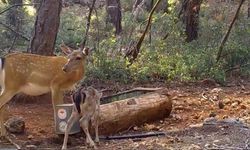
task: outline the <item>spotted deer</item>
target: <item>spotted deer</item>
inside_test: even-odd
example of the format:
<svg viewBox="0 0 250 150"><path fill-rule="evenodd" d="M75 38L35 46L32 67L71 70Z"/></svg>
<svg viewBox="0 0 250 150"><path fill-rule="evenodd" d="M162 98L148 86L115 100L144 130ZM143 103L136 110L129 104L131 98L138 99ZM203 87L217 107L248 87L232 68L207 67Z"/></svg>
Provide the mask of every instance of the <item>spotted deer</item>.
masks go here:
<svg viewBox="0 0 250 150"><path fill-rule="evenodd" d="M83 50L74 50L68 47L64 44L61 44L60 48L68 57L58 56L45 56L33 54L23 53L15 53L9 54L5 57L0 59L0 84L1 88L0 103L0 119L1 137L6 136L6 130L4 126L5 110L6 112L4 105L16 94L21 92L28 95L36 96L51 92L53 108L54 110L54 118L56 114L55 111L55 105L63 103L63 92L66 90L72 89L77 82L83 78L85 71L85 64L86 58L88 54L88 48L84 48Z"/></svg>

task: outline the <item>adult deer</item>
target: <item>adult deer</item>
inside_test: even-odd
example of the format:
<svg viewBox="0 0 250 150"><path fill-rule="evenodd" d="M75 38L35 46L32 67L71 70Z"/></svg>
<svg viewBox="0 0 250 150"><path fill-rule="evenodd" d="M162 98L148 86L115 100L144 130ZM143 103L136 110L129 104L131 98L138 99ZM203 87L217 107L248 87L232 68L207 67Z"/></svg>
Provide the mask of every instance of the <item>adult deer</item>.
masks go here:
<svg viewBox="0 0 250 150"><path fill-rule="evenodd" d="M2 89L0 97L0 117L1 137L6 135L6 131L4 125L4 111L5 113L4 105L16 94L21 92L29 95L36 96L51 92L52 97L52 101L54 112L54 118L55 116L55 105L63 103L63 91L73 88L76 83L83 78L85 70L85 61L88 54L88 48L84 48L83 50L73 50L65 45L63 43L60 47L63 52L67 55L67 57L57 56L44 56L32 54L22 53L16 53L10 54L5 57L0 59L0 85Z"/></svg>

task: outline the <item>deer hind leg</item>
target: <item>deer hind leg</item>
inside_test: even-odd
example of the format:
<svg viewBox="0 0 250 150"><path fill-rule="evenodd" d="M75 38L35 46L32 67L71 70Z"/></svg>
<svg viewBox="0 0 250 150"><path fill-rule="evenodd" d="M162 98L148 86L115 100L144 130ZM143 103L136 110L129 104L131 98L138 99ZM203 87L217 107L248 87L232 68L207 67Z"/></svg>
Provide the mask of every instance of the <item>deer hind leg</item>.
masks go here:
<svg viewBox="0 0 250 150"><path fill-rule="evenodd" d="M16 92L5 90L3 90L1 95L0 96L0 125L1 131L0 129L1 134L0 135L1 137L6 136L7 133L5 128L4 125L5 118L7 117L6 114L6 110L5 105L16 93Z"/></svg>
<svg viewBox="0 0 250 150"><path fill-rule="evenodd" d="M99 111L98 108L91 119L91 121L95 129L95 142L99 143L99 136L98 132L99 118Z"/></svg>
<svg viewBox="0 0 250 150"><path fill-rule="evenodd" d="M88 128L89 122L89 118L87 116L83 116L80 120L80 123L82 128L85 133L86 137L86 143L88 141L91 147L93 147L95 150L96 148L95 144L90 135Z"/></svg>

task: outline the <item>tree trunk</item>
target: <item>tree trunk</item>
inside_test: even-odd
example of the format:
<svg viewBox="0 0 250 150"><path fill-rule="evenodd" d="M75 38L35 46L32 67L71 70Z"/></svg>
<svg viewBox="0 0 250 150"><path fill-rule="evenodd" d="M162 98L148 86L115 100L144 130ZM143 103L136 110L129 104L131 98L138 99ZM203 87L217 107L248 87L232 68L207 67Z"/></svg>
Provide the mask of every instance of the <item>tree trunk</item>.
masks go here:
<svg viewBox="0 0 250 150"><path fill-rule="evenodd" d="M164 95L158 92L153 92L155 93L150 93L139 96L118 101L102 105L101 105L99 126L99 130L100 134L105 135L111 135L128 129L134 126L139 126L144 124L144 123L156 120L162 119L169 116L172 109L172 102L170 98L166 95Z"/></svg>
<svg viewBox="0 0 250 150"><path fill-rule="evenodd" d="M106 0L106 8L108 16L107 17L107 21L111 23L115 26L116 32L115 30L115 35L119 35L120 34L122 30L122 26L121 24L122 18L121 9L120 0Z"/></svg>
<svg viewBox="0 0 250 150"><path fill-rule="evenodd" d="M185 31L186 33L187 38L186 39L187 42L190 42L198 38L198 34L199 16L200 6L202 2L202 0L186 0L189 2L185 2L187 1L185 0L182 2L185 3L183 8L184 10L184 16L183 20L186 27Z"/></svg>
<svg viewBox="0 0 250 150"><path fill-rule="evenodd" d="M30 52L32 53L44 55L53 55L54 48L56 40L58 30L60 21L60 14L62 6L61 1L62 0L42 0L39 8L35 23L34 32L30 45Z"/></svg>

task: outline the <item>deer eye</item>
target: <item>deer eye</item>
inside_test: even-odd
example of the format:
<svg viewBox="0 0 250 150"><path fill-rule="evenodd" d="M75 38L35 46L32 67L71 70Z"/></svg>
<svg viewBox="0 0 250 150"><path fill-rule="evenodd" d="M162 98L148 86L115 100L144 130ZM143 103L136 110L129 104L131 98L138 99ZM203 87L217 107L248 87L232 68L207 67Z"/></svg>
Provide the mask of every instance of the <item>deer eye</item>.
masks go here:
<svg viewBox="0 0 250 150"><path fill-rule="evenodd" d="M81 60L81 57L76 57L76 60Z"/></svg>

